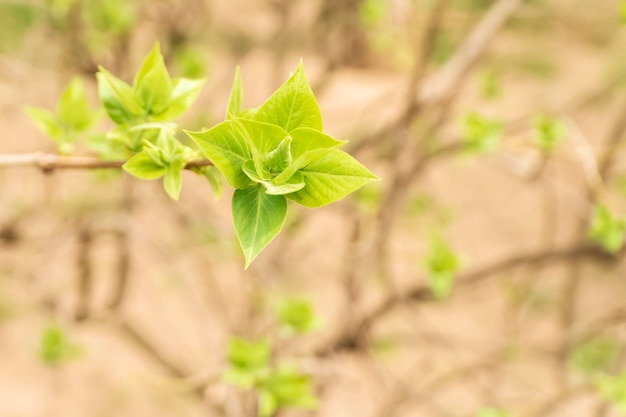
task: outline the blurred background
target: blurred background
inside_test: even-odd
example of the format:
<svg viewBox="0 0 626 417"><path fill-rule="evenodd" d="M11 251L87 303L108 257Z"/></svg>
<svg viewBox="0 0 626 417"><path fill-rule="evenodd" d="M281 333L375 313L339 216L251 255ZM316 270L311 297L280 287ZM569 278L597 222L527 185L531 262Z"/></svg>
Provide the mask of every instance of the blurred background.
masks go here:
<svg viewBox="0 0 626 417"><path fill-rule="evenodd" d="M622 247L626 225L626 161L623 140L626 135L626 5L617 0L135 0L0 0L0 417L256 416L256 395L223 380L231 337L270 341L273 361L288 361L308 376L318 406L307 410L284 406L272 416L347 416L617 416L626 414L625 333L626 266ZM209 79L194 107L178 121L184 129L197 130L222 122L236 66L241 66L245 107L258 107L302 61L330 135L351 142L344 148L383 179L336 203L313 211L292 204L285 228L247 271L232 225L229 187L218 201L204 178L185 171L180 202L170 201L159 182L139 181L117 170L43 170L33 166L7 167L1 155L56 151L56 145L37 130L24 112L25 105L51 108L74 75L83 78L92 107L98 103L94 73L101 64L128 83L155 41L159 41L171 75ZM281 330L284 300L298 300L317 323L294 337ZM104 132L113 125L103 120L93 131ZM77 145L76 155L91 155L89 147Z"/></svg>

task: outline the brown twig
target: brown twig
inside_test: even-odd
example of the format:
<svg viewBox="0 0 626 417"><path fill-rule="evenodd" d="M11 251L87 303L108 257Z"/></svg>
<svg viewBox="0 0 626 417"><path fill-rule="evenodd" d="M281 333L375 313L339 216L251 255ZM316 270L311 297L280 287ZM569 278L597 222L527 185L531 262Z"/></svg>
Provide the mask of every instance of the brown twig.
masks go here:
<svg viewBox="0 0 626 417"><path fill-rule="evenodd" d="M109 161L100 159L96 157L80 156L64 156L39 152L34 153L14 154L0 155L0 168L19 167L33 167L41 169L44 173L49 173L59 169L120 169L128 161L122 160L117 160ZM213 165L211 161L207 160L198 160L188 162L184 168L187 169Z"/></svg>
<svg viewBox="0 0 626 417"><path fill-rule="evenodd" d="M496 275L524 265L538 265L556 262L569 261L573 259L615 259L617 258L605 252L600 247L589 245L579 245L573 247L540 251L508 257L494 262L485 266L458 276L455 289L472 286ZM353 331L345 333L322 349L319 353L323 355L338 350L356 348L361 348L369 330L373 325L398 307L410 302L429 302L435 299L428 285L418 284L396 294L392 294L363 315L357 322ZM424 279L416 278L415 282L424 282Z"/></svg>

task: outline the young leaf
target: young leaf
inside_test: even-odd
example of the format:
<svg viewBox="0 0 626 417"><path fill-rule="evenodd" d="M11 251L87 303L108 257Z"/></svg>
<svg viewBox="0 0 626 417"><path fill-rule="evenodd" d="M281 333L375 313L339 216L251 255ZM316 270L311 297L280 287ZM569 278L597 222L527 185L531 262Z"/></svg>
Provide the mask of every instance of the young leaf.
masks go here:
<svg viewBox="0 0 626 417"><path fill-rule="evenodd" d="M166 166L158 163L144 151L141 152L134 155L123 165L123 169L130 174L140 179L151 180L159 178L165 174L167 170Z"/></svg>
<svg viewBox="0 0 626 417"><path fill-rule="evenodd" d="M164 188L167 193L173 200L178 201L180 193L182 186L181 169L177 169L176 167L168 167L165 173L164 180Z"/></svg>
<svg viewBox="0 0 626 417"><path fill-rule="evenodd" d="M43 329L39 345L39 357L45 364L52 365L58 365L59 363L74 359L78 357L82 354L82 348L78 345L71 342L65 332L56 324L52 324Z"/></svg>
<svg viewBox="0 0 626 417"><path fill-rule="evenodd" d="M272 195L285 195L293 193L300 190L304 188L306 184L301 173L297 171L287 181L280 184L277 184L275 179L271 181L265 181L261 183L266 189L266 193Z"/></svg>
<svg viewBox="0 0 626 417"><path fill-rule="evenodd" d="M303 176L305 187L299 191L285 195L289 198L304 206L313 208L323 206L338 200L366 184L379 179L351 156L342 151L336 149L327 152L324 158L317 158L304 167L300 171Z"/></svg>
<svg viewBox="0 0 626 417"><path fill-rule="evenodd" d="M318 104L305 76L302 63L301 61L294 74L277 90L269 98L258 110L253 119L262 122L277 125L289 132L299 127L308 127L322 131L322 122L321 113Z"/></svg>
<svg viewBox="0 0 626 417"><path fill-rule="evenodd" d="M274 410L269 414L258 414L262 417L269 417L277 408L290 407L305 409L313 409L318 405L318 401L313 392L311 385L310 378L289 367L281 367L270 374L267 379L262 380L259 386L259 393L267 397L271 397L273 401L269 402L267 398L266 399L260 398L260 402L265 401L269 403L260 408L260 411L268 412Z"/></svg>
<svg viewBox="0 0 626 417"><path fill-rule="evenodd" d="M617 407L621 414L626 414L626 373L622 373L618 375L598 374L594 379L594 385L602 397Z"/></svg>
<svg viewBox="0 0 626 417"><path fill-rule="evenodd" d="M267 341L262 341L254 342L234 337L228 341L227 356L229 367L224 376L227 381L244 388L250 388L256 383L259 378L263 376L268 372L269 360L271 352L271 347Z"/></svg>
<svg viewBox="0 0 626 417"><path fill-rule="evenodd" d="M225 121L206 131L202 132L195 132L185 131L186 134L197 144L201 151L222 173L230 185L237 189L242 189L251 184L251 181L242 170L242 165L248 160L252 159L252 155L248 141L248 133L242 125L234 121Z"/></svg>
<svg viewBox="0 0 626 417"><path fill-rule="evenodd" d="M560 120L546 116L538 116L533 121L533 125L535 137L535 141L542 150L546 152L552 151L558 143L562 141L567 136L568 130L567 124Z"/></svg>
<svg viewBox="0 0 626 417"><path fill-rule="evenodd" d="M283 331L289 335L294 334L301 334L309 332L315 329L318 325L318 321L311 304L308 300L295 298L293 299L285 299L279 304L276 312L277 320Z"/></svg>
<svg viewBox="0 0 626 417"><path fill-rule="evenodd" d="M626 234L626 220L615 216L611 213L607 207L603 206L599 206L594 209L592 220L590 227L589 235L592 240L600 244L609 252L614 254L620 251L623 245Z"/></svg>
<svg viewBox="0 0 626 417"><path fill-rule="evenodd" d="M85 131L91 127L97 118L97 114L90 110L88 101L84 89L82 80L79 78L74 78L63 92L57 104L56 112L60 121L73 130L80 132Z"/></svg>
<svg viewBox="0 0 626 417"><path fill-rule="evenodd" d="M229 99L225 118L228 120L236 118L240 116L242 112L243 91L241 75L239 67L236 68L235 76Z"/></svg>
<svg viewBox="0 0 626 417"><path fill-rule="evenodd" d="M59 124L54 113L48 110L41 108L27 106L24 110L36 127L39 130L47 136L56 141L60 139L62 135L62 128Z"/></svg>
<svg viewBox="0 0 626 417"><path fill-rule="evenodd" d="M465 147L468 152L490 152L495 150L502 135L504 128L503 124L499 121L489 119L476 112L470 112L463 117L462 122L462 129L465 142Z"/></svg>
<svg viewBox="0 0 626 417"><path fill-rule="evenodd" d="M119 125L126 125L138 121L145 115L145 111L135 99L131 86L114 76L108 71L102 67L99 67L99 72L96 74L98 82L98 88L100 99L103 104L106 111L112 121Z"/></svg>
<svg viewBox="0 0 626 417"><path fill-rule="evenodd" d="M262 185L254 185L247 188L235 190L232 201L232 210L233 220L237 236L246 258L246 269L256 257L271 241L281 230L286 217L287 205L285 197L266 194Z"/></svg>
<svg viewBox="0 0 626 417"><path fill-rule="evenodd" d="M212 166L205 166L203 167L197 167L190 169L194 172L204 176L209 182L213 190L214 196L216 200L220 198L222 194L223 190L223 184L220 177L219 171L216 167Z"/></svg>
<svg viewBox="0 0 626 417"><path fill-rule="evenodd" d="M457 255L443 239L435 238L430 250L430 252L426 259L426 265L429 277L429 283L432 291L436 298L441 299L448 297L452 289L455 276L460 266L460 261Z"/></svg>
<svg viewBox="0 0 626 417"><path fill-rule="evenodd" d="M622 349L618 341L614 339L600 338L595 338L582 343L573 350L569 359L571 366L588 376L604 372L609 372L618 360Z"/></svg>
<svg viewBox="0 0 626 417"><path fill-rule="evenodd" d="M265 159L265 165L272 173L276 173L281 172L287 168L292 163L291 144L292 140L291 136L286 136L281 142L275 149L268 153Z"/></svg>
<svg viewBox="0 0 626 417"><path fill-rule="evenodd" d="M157 41L145 59L141 67L137 73L133 85L133 92L135 97L147 114L161 114L166 110L169 104L173 89L172 82L160 51L160 46Z"/></svg>
<svg viewBox="0 0 626 417"><path fill-rule="evenodd" d="M171 94L170 100L167 107L163 113L158 113L152 114L152 119L159 121L166 121L175 119L189 109L199 94L207 80L205 79L194 80L185 78L180 78L172 80L173 88Z"/></svg>

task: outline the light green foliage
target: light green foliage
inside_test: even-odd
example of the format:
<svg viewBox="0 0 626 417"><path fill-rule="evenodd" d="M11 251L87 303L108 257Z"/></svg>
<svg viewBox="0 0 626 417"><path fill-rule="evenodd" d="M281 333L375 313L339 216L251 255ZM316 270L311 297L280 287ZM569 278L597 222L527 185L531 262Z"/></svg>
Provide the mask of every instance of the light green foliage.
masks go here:
<svg viewBox="0 0 626 417"><path fill-rule="evenodd" d="M46 365L57 365L64 362L78 358L82 355L83 351L80 346L70 341L66 333L56 324L50 324L43 329L39 344L39 357Z"/></svg>
<svg viewBox="0 0 626 417"><path fill-rule="evenodd" d="M389 12L389 3L385 0L363 0L360 5L359 14L360 19L362 23L366 27L372 27L377 25L386 18Z"/></svg>
<svg viewBox="0 0 626 417"><path fill-rule="evenodd" d="M607 207L603 206L598 206L594 208L589 234L590 238L604 247L609 253L616 253L620 251L623 245L626 234L626 219L618 217L611 213Z"/></svg>
<svg viewBox="0 0 626 417"><path fill-rule="evenodd" d="M603 398L615 406L622 414L626 414L626 373L616 375L600 374L594 377L594 385L602 398Z"/></svg>
<svg viewBox="0 0 626 417"><path fill-rule="evenodd" d="M100 98L109 116L118 126L107 135L112 148L121 143L132 155L123 168L130 174L142 179L152 180L162 177L165 191L173 200L178 200L182 186L181 170L185 167L187 162L196 157L197 153L176 139L177 125L168 121L178 117L189 108L199 93L205 81L181 78L171 79L165 64L157 42L144 60L134 78L132 86L119 79L102 67L97 75ZM211 184L219 191L219 182L215 181L210 170L197 169L196 171L209 179Z"/></svg>
<svg viewBox="0 0 626 417"><path fill-rule="evenodd" d="M429 252L425 260L425 264L428 274L430 287L436 298L443 299L449 296L453 287L455 276L460 267L460 260L458 256L451 248L446 241L436 236L432 241Z"/></svg>
<svg viewBox="0 0 626 417"><path fill-rule="evenodd" d="M379 179L348 154L337 148L346 142L339 141L321 132L322 122L320 110L300 64L294 74L256 111L250 112L242 108L242 85L240 73L236 73L226 113L227 120L208 130L201 132L187 132L203 153L223 174L227 182L237 189L232 199L233 219L239 241L246 257L246 267L276 235L281 230L286 214L286 200L289 199L307 207L319 207L336 201L366 184Z"/></svg>
<svg viewBox="0 0 626 417"><path fill-rule="evenodd" d="M243 90L241 74L239 66L237 67L227 107L226 120L234 119L240 116L242 112L243 108Z"/></svg>
<svg viewBox="0 0 626 417"><path fill-rule="evenodd" d="M462 119L462 132L466 151L474 153L482 153L495 151L503 133L504 125L501 121L489 119L473 111L464 115Z"/></svg>
<svg viewBox="0 0 626 417"><path fill-rule="evenodd" d="M502 94L502 89L500 77L498 73L492 68L488 68L482 72L480 79L480 83L481 91L482 95L487 99L494 99L499 98Z"/></svg>
<svg viewBox="0 0 626 417"><path fill-rule="evenodd" d="M229 340L227 351L227 358L229 367L224 375L224 379L229 382L244 388L251 388L260 380L265 377L269 372L271 349L269 342L263 341L253 342L234 337Z"/></svg>
<svg viewBox="0 0 626 417"><path fill-rule="evenodd" d="M534 140L539 147L545 152L550 152L567 136L568 132L567 124L563 121L545 115L535 117L532 124L534 132Z"/></svg>
<svg viewBox="0 0 626 417"><path fill-rule="evenodd" d="M258 395L258 412L261 417L270 417L280 408L289 407L311 409L317 405L317 400L312 391L309 377L301 374L294 368L289 366L274 366L270 363L271 353L271 347L267 341L252 342L237 338L231 338L228 345L227 358L229 367L224 374L224 380L245 389L253 389Z"/></svg>
<svg viewBox="0 0 626 417"><path fill-rule="evenodd" d="M502 409L496 408L484 408L478 412L477 417L511 417L511 414L507 411Z"/></svg>
<svg viewBox="0 0 626 417"><path fill-rule="evenodd" d="M100 112L91 110L85 93L82 80L78 78L74 78L63 92L57 102L55 112L40 108L34 107L26 107L25 110L27 114L38 129L56 142L60 153L68 154L73 151L75 142L83 135L100 119Z"/></svg>
<svg viewBox="0 0 626 417"><path fill-rule="evenodd" d="M576 347L571 353L569 360L572 367L586 375L594 375L598 373L607 372L611 370L618 360L621 350L619 342L613 339L601 338L596 338L585 342Z"/></svg>
<svg viewBox="0 0 626 417"><path fill-rule="evenodd" d="M284 334L289 335L306 333L316 329L320 325L312 306L308 300L294 298L282 300L278 305L276 313L277 320Z"/></svg>
<svg viewBox="0 0 626 417"><path fill-rule="evenodd" d="M185 77L194 79L202 77L207 71L208 62L204 52L199 48L187 45L185 45L176 49L174 55L175 62L178 73Z"/></svg>
<svg viewBox="0 0 626 417"><path fill-rule="evenodd" d="M626 24L626 1L622 0L619 4L618 9L618 14L620 19L623 24Z"/></svg>
<svg viewBox="0 0 626 417"><path fill-rule="evenodd" d="M304 409L313 409L317 407L318 401L312 391L310 377L301 374L291 367L280 367L270 373L267 378L263 380L258 384L259 405L259 417L271 417L279 408L286 408L290 407Z"/></svg>
<svg viewBox="0 0 626 417"><path fill-rule="evenodd" d="M216 170L220 171L228 183L235 188L232 201L232 214L236 233L246 259L246 268L282 229L287 214L287 199L308 207L319 207L335 202L368 183L379 179L352 157L339 149L344 143L323 133L321 112L304 73L302 63L283 85L274 92L258 109L243 109L243 92L240 71L236 71L224 122L202 132L186 132L199 150L188 147L176 138L177 124L171 121L186 111L196 98L206 80L171 78L157 41L134 76L132 86L100 66L97 76L99 98L108 116L117 125L107 133L88 137L86 143L104 159L129 158L122 168L131 175L147 180L162 178L165 191L174 201L179 198L182 185L181 171L202 153L215 167L193 167L193 171L206 177L218 196L221 192L221 183L216 175ZM69 152L76 136L68 133L83 132L96 120L88 108L81 82L75 80L65 92L58 103L56 114L42 109L28 109L29 114L39 128L59 143L62 151Z"/></svg>
<svg viewBox="0 0 626 417"><path fill-rule="evenodd" d="M158 42L156 43L146 58L135 76L132 86L117 78L101 66L97 76L100 97L109 116L116 124L126 126L143 123L150 121L166 121L175 119L187 110L196 98L204 84L206 80L171 79L163 60Z"/></svg>
<svg viewBox="0 0 626 417"><path fill-rule="evenodd" d="M282 229L287 214L287 202L284 196L267 194L262 186L257 184L246 188L235 190L232 201L232 214L236 233L246 259L246 269L261 251Z"/></svg>
<svg viewBox="0 0 626 417"><path fill-rule="evenodd" d="M173 130L164 127L159 129L160 130L155 143L145 141L144 145L142 150L134 155L125 163L123 167L125 171L138 178L149 180L157 179L164 176L164 188L168 195L174 200L178 200L182 186L181 171L185 166L187 161L196 153L175 139Z"/></svg>

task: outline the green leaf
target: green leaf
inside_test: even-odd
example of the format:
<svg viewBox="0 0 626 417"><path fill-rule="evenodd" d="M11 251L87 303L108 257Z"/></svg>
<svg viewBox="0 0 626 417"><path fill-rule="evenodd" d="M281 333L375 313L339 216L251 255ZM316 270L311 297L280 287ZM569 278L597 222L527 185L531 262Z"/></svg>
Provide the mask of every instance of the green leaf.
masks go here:
<svg viewBox="0 0 626 417"><path fill-rule="evenodd" d="M614 339L600 338L594 338L579 345L572 351L569 360L571 366L586 375L593 375L598 373L610 371L616 364L619 358L622 349L618 341Z"/></svg>
<svg viewBox="0 0 626 417"><path fill-rule="evenodd" d="M311 303L305 299L292 298L283 300L278 306L276 313L277 320L282 330L288 335L295 334L301 334L309 332L317 328L319 324Z"/></svg>
<svg viewBox="0 0 626 417"><path fill-rule="evenodd" d="M491 152L495 150L504 131L504 126L502 122L489 119L475 112L470 112L465 115L462 120L462 125L463 137L465 141L465 149L469 152L481 153L484 152Z"/></svg>
<svg viewBox="0 0 626 417"><path fill-rule="evenodd" d="M295 172L292 176L288 181L280 184L277 184L275 179L271 181L265 181L261 183L266 189L266 193L272 195L287 195L293 193L302 189L306 186L303 175L299 172Z"/></svg>
<svg viewBox="0 0 626 417"><path fill-rule="evenodd" d="M235 190L232 201L232 215L237 236L244 253L246 260L246 270L250 264L281 230L286 217L287 203L284 196L269 195L264 192L264 188L258 184L244 189Z"/></svg>
<svg viewBox="0 0 626 417"><path fill-rule="evenodd" d="M275 403L275 408L291 407L305 409L313 409L318 406L318 401L314 394L311 385L310 377L301 374L290 367L281 367L269 375L267 379L263 380L259 385L259 391L262 392L270 393Z"/></svg>
<svg viewBox="0 0 626 417"><path fill-rule="evenodd" d="M186 132L194 141L206 157L213 162L218 169L222 172L228 182L235 188L242 189L250 185L250 180L243 171L242 166L248 160L253 159L257 172L261 171L265 155L278 147L281 142L288 134L284 130L277 126L245 119L227 120L205 132Z"/></svg>
<svg viewBox="0 0 626 417"><path fill-rule="evenodd" d="M429 284L433 293L437 299L443 299L449 296L453 286L455 276L460 267L460 261L458 256L445 241L439 238L435 238L431 244L430 251L425 261L429 277Z"/></svg>
<svg viewBox="0 0 626 417"><path fill-rule="evenodd" d="M173 200L178 201L182 185L181 170L173 167L169 167L165 173L163 185L166 192Z"/></svg>
<svg viewBox="0 0 626 417"><path fill-rule="evenodd" d="M261 378L267 375L271 350L270 344L266 341L259 341L255 342L233 337L228 341L227 354L227 359L229 367L224 376L226 381L245 388L250 388Z"/></svg>
<svg viewBox="0 0 626 417"><path fill-rule="evenodd" d="M37 129L55 141L60 139L62 135L62 128L59 124L54 113L48 110L41 108L27 106L24 110L28 116L35 125Z"/></svg>
<svg viewBox="0 0 626 417"><path fill-rule="evenodd" d="M219 170L214 166L205 166L203 167L196 167L191 169L192 171L204 176L209 182L213 190L214 196L216 200L220 198L223 192L223 185L220 177Z"/></svg>
<svg viewBox="0 0 626 417"><path fill-rule="evenodd" d="M293 75L280 87L270 97L258 110L255 116L255 120L280 126L289 133L299 127L308 127L322 131L322 122L321 113L315 97L309 85L304 72L302 62L301 62Z"/></svg>
<svg viewBox="0 0 626 417"><path fill-rule="evenodd" d="M603 206L597 206L594 209L590 226L589 236L594 241L600 244L609 252L614 254L620 251L623 246L626 233L626 219L618 218L611 213L607 207Z"/></svg>
<svg viewBox="0 0 626 417"><path fill-rule="evenodd" d="M135 97L147 114L151 115L153 114L158 115L163 113L167 110L173 90L172 82L160 51L160 46L157 41L145 59L141 67L137 73L133 85L133 92Z"/></svg>
<svg viewBox="0 0 626 417"><path fill-rule="evenodd" d="M257 183L261 183L266 182L271 180L271 175L269 170L263 169L259 172L253 160L251 159L242 164L242 168L243 172L253 181Z"/></svg>
<svg viewBox="0 0 626 417"><path fill-rule="evenodd" d="M338 200L368 183L379 179L351 156L342 151L336 149L327 152L324 158L317 158L304 167L300 171L303 176L305 187L298 191L287 195L287 197L306 207L318 207L326 205Z"/></svg>
<svg viewBox="0 0 626 417"><path fill-rule="evenodd" d="M265 159L265 166L273 173L277 173L281 172L289 166L292 162L291 145L292 137L287 135L275 149L268 153Z"/></svg>
<svg viewBox="0 0 626 417"><path fill-rule="evenodd" d="M113 122L119 125L125 125L140 121L145 116L145 112L140 105L135 99L132 87L114 76L108 71L100 66L97 75L99 96L107 113Z"/></svg>
<svg viewBox="0 0 626 417"><path fill-rule="evenodd" d="M228 120L236 118L240 116L242 112L243 91L241 75L239 67L236 68L235 76L229 99L225 118Z"/></svg>
<svg viewBox="0 0 626 417"><path fill-rule="evenodd" d="M181 115L190 108L193 103L206 83L206 79L195 80L184 78L173 79L173 87L169 103L165 111L160 114L153 114L153 120L166 121L175 119Z"/></svg>
<svg viewBox="0 0 626 417"><path fill-rule="evenodd" d="M167 168L165 165L157 163L149 154L143 151L132 156L123 166L123 169L130 174L140 179L151 180L159 178L167 173Z"/></svg>
<svg viewBox="0 0 626 417"><path fill-rule="evenodd" d="M594 384L600 395L606 400L617 407L617 408L622 414L626 414L626 373L622 373L618 375L599 374L594 377Z"/></svg>
<svg viewBox="0 0 626 417"><path fill-rule="evenodd" d="M88 130L97 119L97 113L90 111L89 104L84 89L82 80L79 78L74 78L63 92L57 104L56 112L60 121L70 128L76 131L81 132Z"/></svg>
<svg viewBox="0 0 626 417"><path fill-rule="evenodd" d="M326 134L310 128L298 128L290 133L292 140L290 145L290 149L292 157L292 163L276 177L274 183L279 184L283 183L290 179L296 171L306 166L319 159L324 158L328 152L341 146L348 142L337 140Z"/></svg>
<svg viewBox="0 0 626 417"><path fill-rule="evenodd" d="M241 123L234 121L225 121L206 131L200 132L184 131L198 146L204 156L210 160L222 173L230 185L237 189L242 189L251 184L251 181L242 170L242 164L253 157L248 143L249 139L247 132Z"/></svg>
<svg viewBox="0 0 626 417"><path fill-rule="evenodd" d="M538 116L533 120L534 138L535 141L540 148L546 152L552 151L556 146L560 142L568 135L568 128L566 123L560 120L547 116Z"/></svg>
<svg viewBox="0 0 626 417"><path fill-rule="evenodd" d="M267 390L259 390L258 397L258 413L259 417L271 417L275 412L278 408L278 403L272 392Z"/></svg>
<svg viewBox="0 0 626 417"><path fill-rule="evenodd" d="M65 332L56 324L51 324L43 329L39 345L39 357L45 364L52 365L57 365L60 363L75 359L81 356L83 351L79 345L72 343Z"/></svg>

